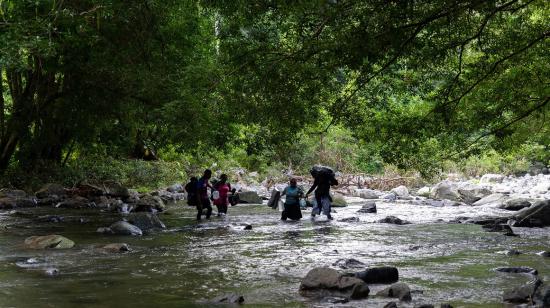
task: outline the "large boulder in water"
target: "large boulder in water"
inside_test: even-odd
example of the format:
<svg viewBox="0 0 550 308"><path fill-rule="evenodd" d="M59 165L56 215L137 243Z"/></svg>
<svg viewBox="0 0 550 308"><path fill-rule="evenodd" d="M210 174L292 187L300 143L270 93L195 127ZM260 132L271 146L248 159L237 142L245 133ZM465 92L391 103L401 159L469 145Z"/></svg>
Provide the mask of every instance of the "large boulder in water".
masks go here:
<svg viewBox="0 0 550 308"><path fill-rule="evenodd" d="M359 272L355 273L355 277L359 278L368 284L385 284L397 282L399 280L399 276L398 269L394 267L384 266L386 267L379 267L369 268L364 271Z"/></svg>
<svg viewBox="0 0 550 308"><path fill-rule="evenodd" d="M464 202L468 204L472 204L486 196L491 194L491 190L486 187L485 187L478 185L467 183L458 188L458 193L460 194L461 198Z"/></svg>
<svg viewBox="0 0 550 308"><path fill-rule="evenodd" d="M9 196L5 197L0 197L0 209L11 209L16 208L33 207L37 206L37 204L36 199L24 197L26 198L12 197Z"/></svg>
<svg viewBox="0 0 550 308"><path fill-rule="evenodd" d="M479 206L486 205L498 207L502 206L502 205L509 197L503 194L499 193L495 193L487 196L477 201L472 204L474 206Z"/></svg>
<svg viewBox="0 0 550 308"><path fill-rule="evenodd" d="M378 199L383 193L379 191L375 190L367 189L357 189L353 192L353 196L355 197L359 197L365 199Z"/></svg>
<svg viewBox="0 0 550 308"><path fill-rule="evenodd" d="M66 249L74 247L75 243L71 240L67 238L60 235L48 235L44 236L32 236L25 239L24 244L24 248L35 249Z"/></svg>
<svg viewBox="0 0 550 308"><path fill-rule="evenodd" d="M56 207L61 208L78 209L92 207L95 205L91 201L86 198L79 196L75 196L68 199L67 199L56 205Z"/></svg>
<svg viewBox="0 0 550 308"><path fill-rule="evenodd" d="M62 197L66 196L66 191L62 185L53 183L50 183L45 185L39 190L35 193L36 197L39 198L58 197Z"/></svg>
<svg viewBox="0 0 550 308"><path fill-rule="evenodd" d="M384 223L400 225L410 224L410 222L405 220L403 220L395 216L387 216L387 217L378 221L380 223Z"/></svg>
<svg viewBox="0 0 550 308"><path fill-rule="evenodd" d="M409 191L407 187L403 185L396 187L392 189L391 188L391 192L394 192L397 196L397 197L401 198L405 198L409 197Z"/></svg>
<svg viewBox="0 0 550 308"><path fill-rule="evenodd" d="M508 290L504 291L503 295L503 299L505 302L516 303L528 303L534 297L536 293L538 288L542 285L542 281L537 278L524 285Z"/></svg>
<svg viewBox="0 0 550 308"><path fill-rule="evenodd" d="M505 177L504 175L498 174L486 174L482 176L480 180L480 183L502 183Z"/></svg>
<svg viewBox="0 0 550 308"><path fill-rule="evenodd" d="M419 196L428 197L430 197L431 188L427 186L426 186L419 189L416 194Z"/></svg>
<svg viewBox="0 0 550 308"><path fill-rule="evenodd" d="M143 231L154 229L165 229L166 227L162 221L158 217L156 214L144 212L139 212L137 213L133 213L128 216L128 220L132 225L136 226Z"/></svg>
<svg viewBox="0 0 550 308"><path fill-rule="evenodd" d="M435 199L446 199L456 201L461 201L461 197L458 191L458 188L456 184L452 182L448 181L443 181L437 184L431 189L430 196Z"/></svg>
<svg viewBox="0 0 550 308"><path fill-rule="evenodd" d="M140 236L143 234L141 229L136 226L124 221L120 221L113 223L108 229L114 234L121 235L125 235Z"/></svg>
<svg viewBox="0 0 550 308"><path fill-rule="evenodd" d="M511 211L518 211L524 208L527 208L531 206L531 202L533 202L529 199L521 198L516 198L514 199L509 199L504 202L499 208Z"/></svg>
<svg viewBox="0 0 550 308"><path fill-rule="evenodd" d="M382 290L376 293L378 294L375 295L394 298L397 298L402 301L409 301L412 299L411 294L410 288L404 283L399 282L393 284L389 287Z"/></svg>
<svg viewBox="0 0 550 308"><path fill-rule="evenodd" d="M308 272L308 274L302 280L300 287L300 291L302 295L307 296L343 296L347 298L357 299L366 298L370 291L366 283L358 278L344 276L335 270L330 268L323 267L321 268L316 268Z"/></svg>
<svg viewBox="0 0 550 308"><path fill-rule="evenodd" d="M162 199L158 196L145 195L140 198L137 202L135 211L138 212L145 212L162 211L165 209L165 205Z"/></svg>
<svg viewBox="0 0 550 308"><path fill-rule="evenodd" d="M550 200L536 201L531 207L524 209L518 212L513 218L515 220L511 226L518 227L545 227L550 226Z"/></svg>
<svg viewBox="0 0 550 308"><path fill-rule="evenodd" d="M377 213L377 209L376 204L375 202L367 202L367 203L363 205L361 209L356 212L360 213Z"/></svg>
<svg viewBox="0 0 550 308"><path fill-rule="evenodd" d="M257 192L253 191L240 191L242 192L238 192L239 203L254 204L262 204L263 202L262 198L259 196Z"/></svg>

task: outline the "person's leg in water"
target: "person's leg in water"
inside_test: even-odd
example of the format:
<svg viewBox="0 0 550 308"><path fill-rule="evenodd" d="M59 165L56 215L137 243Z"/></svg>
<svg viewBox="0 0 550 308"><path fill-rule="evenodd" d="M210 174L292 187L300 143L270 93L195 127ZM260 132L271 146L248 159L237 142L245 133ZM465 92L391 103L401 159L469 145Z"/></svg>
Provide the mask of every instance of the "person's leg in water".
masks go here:
<svg viewBox="0 0 550 308"><path fill-rule="evenodd" d="M284 208L281 214L281 220L286 221L288 217L287 214L287 206L288 205L284 204Z"/></svg>
<svg viewBox="0 0 550 308"><path fill-rule="evenodd" d="M197 203L196 206L197 211L197 215L196 217L197 221L200 221L201 220L202 212L202 205L199 203Z"/></svg>
<svg viewBox="0 0 550 308"><path fill-rule="evenodd" d="M217 210L217 216L220 217L223 212L222 205L218 204L216 204Z"/></svg>
<svg viewBox="0 0 550 308"><path fill-rule="evenodd" d="M204 204L203 207L207 209L206 218L206 219L210 219L211 213L212 215L212 210L213 210L209 199L205 199L204 201L203 199Z"/></svg>
<svg viewBox="0 0 550 308"><path fill-rule="evenodd" d="M319 215L321 214L322 206L321 200L321 196L315 194L314 199L314 205L312 211L311 217L313 218L317 215Z"/></svg>
<svg viewBox="0 0 550 308"><path fill-rule="evenodd" d="M227 215L228 208L228 204L226 203L221 205L220 206L221 214L226 215Z"/></svg>
<svg viewBox="0 0 550 308"><path fill-rule="evenodd" d="M323 196L321 199L321 205L322 203L321 209L322 207L323 214L325 214L329 220L331 220L333 219L330 213L331 211L331 205L330 198L327 196Z"/></svg>

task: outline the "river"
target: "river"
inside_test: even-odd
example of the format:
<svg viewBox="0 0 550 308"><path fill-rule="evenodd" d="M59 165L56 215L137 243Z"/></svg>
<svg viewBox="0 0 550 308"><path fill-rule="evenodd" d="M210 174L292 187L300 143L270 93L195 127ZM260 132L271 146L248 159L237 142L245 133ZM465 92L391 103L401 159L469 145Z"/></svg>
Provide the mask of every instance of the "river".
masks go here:
<svg viewBox="0 0 550 308"><path fill-rule="evenodd" d="M121 218L118 214L100 213L95 210L73 210L45 208L21 209L18 215L0 212L0 307L203 307L206 300L231 291L245 296L245 304L257 307L320 307L336 305L302 297L298 291L301 278L312 268L331 265L339 259L354 258L371 266L391 265L399 268L400 280L411 286L413 302L401 303L401 307L410 307L422 303L450 303L455 307L502 307L502 291L530 280L526 275L495 272L494 268L502 266L530 266L536 268L542 281L550 281L550 258L544 258L534 253L550 249L550 228L513 229L520 237L508 237L498 233L485 232L479 225L447 223L458 216L504 215L505 211L490 207L439 207L377 202L378 214L356 214L365 200L350 198L348 207L335 209L335 220L330 222L318 218L313 223L309 218L309 211L303 211L304 219L299 222L280 222L280 213L263 205L239 205L229 209L229 216L224 219L216 217L199 225L194 221L195 211L182 203L170 205L168 212L159 216L169 228L139 237L100 235L95 230ZM20 245L28 235L60 234L76 241L76 247L66 250L25 250ZM371 296L367 299L341 305L348 307L382 307L389 299ZM129 253L105 253L98 246L116 242L128 243L131 249ZM388 225L374 222L391 214L413 223L409 225ZM64 223L37 222L36 217L45 214L63 215ZM17 265L35 257L39 261L38 268L24 268ZM44 275L44 268L58 268L59 276ZM509 257L503 252L509 249L515 249L524 253ZM359 222L338 222L345 217L359 217ZM375 285L371 287L371 295L385 286ZM253 230L243 230L246 224L252 225Z"/></svg>

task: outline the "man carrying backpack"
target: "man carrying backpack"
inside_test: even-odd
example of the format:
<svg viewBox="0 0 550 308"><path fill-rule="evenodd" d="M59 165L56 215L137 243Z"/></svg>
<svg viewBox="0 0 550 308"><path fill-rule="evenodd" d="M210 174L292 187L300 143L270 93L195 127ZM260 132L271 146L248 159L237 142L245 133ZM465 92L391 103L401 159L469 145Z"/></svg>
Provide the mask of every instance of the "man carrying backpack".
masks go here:
<svg viewBox="0 0 550 308"><path fill-rule="evenodd" d="M198 202L197 205L197 221L201 220L203 209L207 209L206 219L209 219L212 213L212 208L208 194L208 188L213 189L209 181L212 175L212 171L210 169L206 169L204 172L202 177L198 180L197 185Z"/></svg>
<svg viewBox="0 0 550 308"><path fill-rule="evenodd" d="M325 214L330 221L334 218L330 215L331 209L331 205L332 199L330 195L330 186L338 185L338 181L335 178L334 172L331 168L323 166L314 166L310 172L314 179L313 185L306 194L306 198L311 192L315 190L315 198L314 207L311 214L312 218L321 213Z"/></svg>

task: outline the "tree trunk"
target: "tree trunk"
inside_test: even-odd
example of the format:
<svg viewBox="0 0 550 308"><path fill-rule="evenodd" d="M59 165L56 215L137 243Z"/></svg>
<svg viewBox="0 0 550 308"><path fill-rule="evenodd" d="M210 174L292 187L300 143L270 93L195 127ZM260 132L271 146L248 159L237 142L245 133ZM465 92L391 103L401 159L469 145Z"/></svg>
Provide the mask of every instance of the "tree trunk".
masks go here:
<svg viewBox="0 0 550 308"><path fill-rule="evenodd" d="M4 91L3 90L3 70L4 69L0 68L0 141L3 140L4 136L5 128L5 101L3 95Z"/></svg>

